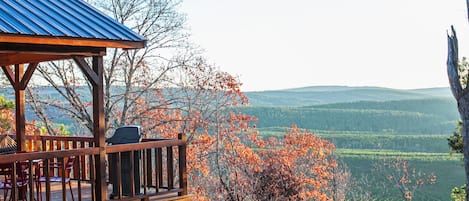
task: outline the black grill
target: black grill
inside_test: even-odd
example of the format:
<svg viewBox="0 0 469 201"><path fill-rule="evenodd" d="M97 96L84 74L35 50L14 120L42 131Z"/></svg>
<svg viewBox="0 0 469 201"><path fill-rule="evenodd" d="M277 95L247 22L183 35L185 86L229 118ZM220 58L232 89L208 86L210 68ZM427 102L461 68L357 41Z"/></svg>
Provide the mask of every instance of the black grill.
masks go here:
<svg viewBox="0 0 469 201"><path fill-rule="evenodd" d="M138 126L123 126L125 127L121 127L117 128L112 137L108 138L106 141L111 144L119 144L136 143L141 141L141 136L140 127Z"/></svg>
<svg viewBox="0 0 469 201"><path fill-rule="evenodd" d="M107 139L106 142L114 145L119 144L136 143L141 142L142 135L139 126L125 126L119 128L114 132L113 136ZM130 167L131 161L131 152L121 152L121 167L122 189L122 195L130 195L131 191L131 171ZM111 195L111 199L115 196L119 195L119 187L117 181L117 160L118 154L114 153L109 155L110 163L110 180L113 186L113 190ZM134 155L134 160L132 164L134 164L134 170L135 194L140 194L140 152L135 150Z"/></svg>

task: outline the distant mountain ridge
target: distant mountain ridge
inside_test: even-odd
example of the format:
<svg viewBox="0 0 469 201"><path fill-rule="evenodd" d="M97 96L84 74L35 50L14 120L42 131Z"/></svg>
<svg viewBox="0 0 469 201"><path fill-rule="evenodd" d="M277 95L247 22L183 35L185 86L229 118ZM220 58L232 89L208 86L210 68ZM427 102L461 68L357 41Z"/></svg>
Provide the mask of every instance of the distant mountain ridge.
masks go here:
<svg viewBox="0 0 469 201"><path fill-rule="evenodd" d="M396 89L377 87L360 87L338 86L312 86L310 87L305 87L279 90L259 91L245 93L249 99L252 106L267 106L271 107L284 106L296 107L297 106L307 106L349 102L368 101L381 101L404 100L418 99L441 98L450 98L452 97L450 89L447 87L429 88L417 89Z"/></svg>
<svg viewBox="0 0 469 201"><path fill-rule="evenodd" d="M302 128L330 131L386 133L407 133L432 134L451 133L454 129L459 118L456 103L448 87L404 90L376 87L318 86L279 90L252 92L245 92L251 103L250 107L238 108L244 113L258 117L259 121L256 124L258 128L288 127L295 123ZM56 93L52 87L41 87L41 94L57 101L63 101L62 97ZM50 117L62 117L66 114L51 107L46 109ZM70 118L55 118L53 122L68 125L73 123ZM11 89L3 88L0 93L13 100ZM36 119L34 112L28 107L26 114L28 120ZM87 95L86 88L82 88L83 94ZM119 87L113 90L119 91Z"/></svg>
<svg viewBox="0 0 469 201"><path fill-rule="evenodd" d="M242 112L258 117L257 127L264 128L287 127L293 124L306 129L348 132L397 133L433 134L451 133L454 129L459 116L457 110L456 102L452 96L450 89L446 87L436 88L412 89L407 90L376 87L317 86L319 87L307 87L291 89L254 92L247 92L246 94L250 100L250 107L240 108Z"/></svg>

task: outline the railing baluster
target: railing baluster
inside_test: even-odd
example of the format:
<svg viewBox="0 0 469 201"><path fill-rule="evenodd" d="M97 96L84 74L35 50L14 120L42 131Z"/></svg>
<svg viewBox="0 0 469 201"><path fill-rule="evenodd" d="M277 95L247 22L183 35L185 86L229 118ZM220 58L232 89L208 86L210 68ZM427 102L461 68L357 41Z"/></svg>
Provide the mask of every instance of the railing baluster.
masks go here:
<svg viewBox="0 0 469 201"><path fill-rule="evenodd" d="M82 169L81 168L77 168L76 171L77 175L76 179L77 179L78 198L78 201L81 201L82 199L82 195L81 180L84 179L80 176L82 175L81 173ZM78 160L76 160L76 167L81 167L81 160L82 156L77 157ZM74 147L76 147L76 140L74 143ZM75 171L75 167L74 165L74 169Z"/></svg>
<svg viewBox="0 0 469 201"><path fill-rule="evenodd" d="M94 169L95 167L95 155L90 155L89 158L89 164L90 164L88 168L89 168L90 172L90 179L92 196L92 200L96 200L96 194L95 187L96 183L95 178L96 178Z"/></svg>
<svg viewBox="0 0 469 201"><path fill-rule="evenodd" d="M136 164L134 164L135 160L135 155L134 155L136 152L132 150L132 151L126 153L130 154L130 158L129 156L130 162L130 172L129 170L130 178L130 194L133 198L134 197L136 193L135 190L136 185L135 184L135 168Z"/></svg>
<svg viewBox="0 0 469 201"><path fill-rule="evenodd" d="M140 152L144 155L142 157L141 155L143 165L142 170L143 168L143 194L146 195L147 195L147 193L148 181L147 183L149 176L151 179L152 175L150 173L149 175L147 170L148 166L148 153L152 154L151 153L151 150L149 153L149 149L145 149L147 150L143 150ZM151 156L150 159L151 160ZM151 165L151 161L150 162Z"/></svg>
<svg viewBox="0 0 469 201"><path fill-rule="evenodd" d="M66 192L65 177L65 160L62 156L62 158L59 158L58 161L59 164L57 165L61 164L60 165L58 169L61 171L57 174L60 175L61 179L62 195L62 200L67 200L66 197Z"/></svg>
<svg viewBox="0 0 469 201"><path fill-rule="evenodd" d="M54 140L50 139L52 140L49 140L49 151L51 151L55 150L54 147L54 143L55 145ZM49 176L53 176L54 172L55 171L49 171ZM56 162L55 159L52 159L52 162Z"/></svg>
<svg viewBox="0 0 469 201"><path fill-rule="evenodd" d="M79 161L80 161L82 157L80 156L79 155L76 159L77 162L73 164L73 178L80 180L80 175L79 171L75 171L75 170L79 170L80 165ZM78 148L77 141L78 140L73 140L72 143L72 149L76 149Z"/></svg>
<svg viewBox="0 0 469 201"><path fill-rule="evenodd" d="M121 159L122 156L121 152L118 152L117 155L117 167L114 168L117 168L117 177L118 191L117 189L118 194L118 198L121 199L122 197L122 171L121 166L122 168Z"/></svg>
<svg viewBox="0 0 469 201"><path fill-rule="evenodd" d="M144 186L152 186L153 182L153 171L152 154L152 149L147 149L146 152L146 160L144 160L144 162L146 161L146 164L144 164L144 167L146 167L144 175L146 176L146 180L145 181Z"/></svg>
<svg viewBox="0 0 469 201"><path fill-rule="evenodd" d="M81 167L80 165L79 167L83 170L81 176L84 180L88 179L87 174L88 170L86 164L86 158L87 157L83 156L81 157L80 157L82 161ZM82 148L85 148L85 142L82 141L80 144L81 149ZM92 179L90 178L89 178L90 180Z"/></svg>
<svg viewBox="0 0 469 201"><path fill-rule="evenodd" d="M55 150L54 149L54 140L49 140L49 151Z"/></svg>
<svg viewBox="0 0 469 201"><path fill-rule="evenodd" d="M51 193L50 178L50 174L49 167L50 169L49 163L50 165L50 160L48 159L47 158L44 162L44 174L46 177L46 200L49 201L51 200Z"/></svg>
<svg viewBox="0 0 469 201"><path fill-rule="evenodd" d="M179 146L178 145L179 163L179 181L180 189L184 190L183 191L178 193L179 196L188 194L187 189L187 176L186 157L186 138L185 134L179 134L178 137L182 142L183 144Z"/></svg>
<svg viewBox="0 0 469 201"><path fill-rule="evenodd" d="M16 178L17 172L16 168L17 164L16 166L17 161L16 161L14 162L13 162L12 166L11 177L11 181L12 189L11 196L12 200L16 200L17 196L17 182Z"/></svg>
<svg viewBox="0 0 469 201"><path fill-rule="evenodd" d="M173 189L174 185L173 180L174 182L173 164L173 150L171 146L167 147L167 177L168 191L172 189Z"/></svg>
<svg viewBox="0 0 469 201"><path fill-rule="evenodd" d="M47 151L47 143L45 138L43 137L41 137L41 139L42 151Z"/></svg>
<svg viewBox="0 0 469 201"><path fill-rule="evenodd" d="M158 174L157 183L157 191L158 193L158 189L163 186L163 163L162 148L157 148L156 150L157 152L156 157L157 165L157 176Z"/></svg>
<svg viewBox="0 0 469 201"><path fill-rule="evenodd" d="M31 160L29 160L27 164L28 166L28 186L30 190L29 192L29 196L30 200L34 200L33 181L33 161Z"/></svg>

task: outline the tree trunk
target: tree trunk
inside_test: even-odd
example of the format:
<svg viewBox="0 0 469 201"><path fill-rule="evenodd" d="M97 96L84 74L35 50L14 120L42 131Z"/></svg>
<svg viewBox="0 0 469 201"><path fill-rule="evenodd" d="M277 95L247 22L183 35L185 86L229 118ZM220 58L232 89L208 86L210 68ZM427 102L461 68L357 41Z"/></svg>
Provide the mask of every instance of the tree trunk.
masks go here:
<svg viewBox="0 0 469 201"><path fill-rule="evenodd" d="M463 139L463 145L464 161L466 176L466 192L467 192L469 192L469 183L468 185L469 179L469 146L468 148L469 142L469 117L468 119L467 116L463 119L462 135ZM467 193L466 194L466 201L469 201L469 194ZM466 104L466 107L469 106L469 105Z"/></svg>
<svg viewBox="0 0 469 201"><path fill-rule="evenodd" d="M463 89L461 84L459 72L458 53L458 42L455 29L452 25L451 32L448 36L448 48L447 71L450 85L452 93L456 100L458 105L458 109L463 123L462 126L463 148L464 161L466 176L466 192L469 192L469 89L467 86ZM469 193L466 193L466 201L469 201Z"/></svg>

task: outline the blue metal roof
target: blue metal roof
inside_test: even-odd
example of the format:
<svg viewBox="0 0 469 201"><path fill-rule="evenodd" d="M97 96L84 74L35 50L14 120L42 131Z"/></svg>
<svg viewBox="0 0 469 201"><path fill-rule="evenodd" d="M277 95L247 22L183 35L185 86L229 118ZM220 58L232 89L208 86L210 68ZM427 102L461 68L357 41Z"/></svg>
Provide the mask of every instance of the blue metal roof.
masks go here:
<svg viewBox="0 0 469 201"><path fill-rule="evenodd" d="M32 35L36 36L65 37L93 39L128 41L145 41L145 39L117 21L113 19L81 0L0 0L0 34Z"/></svg>

